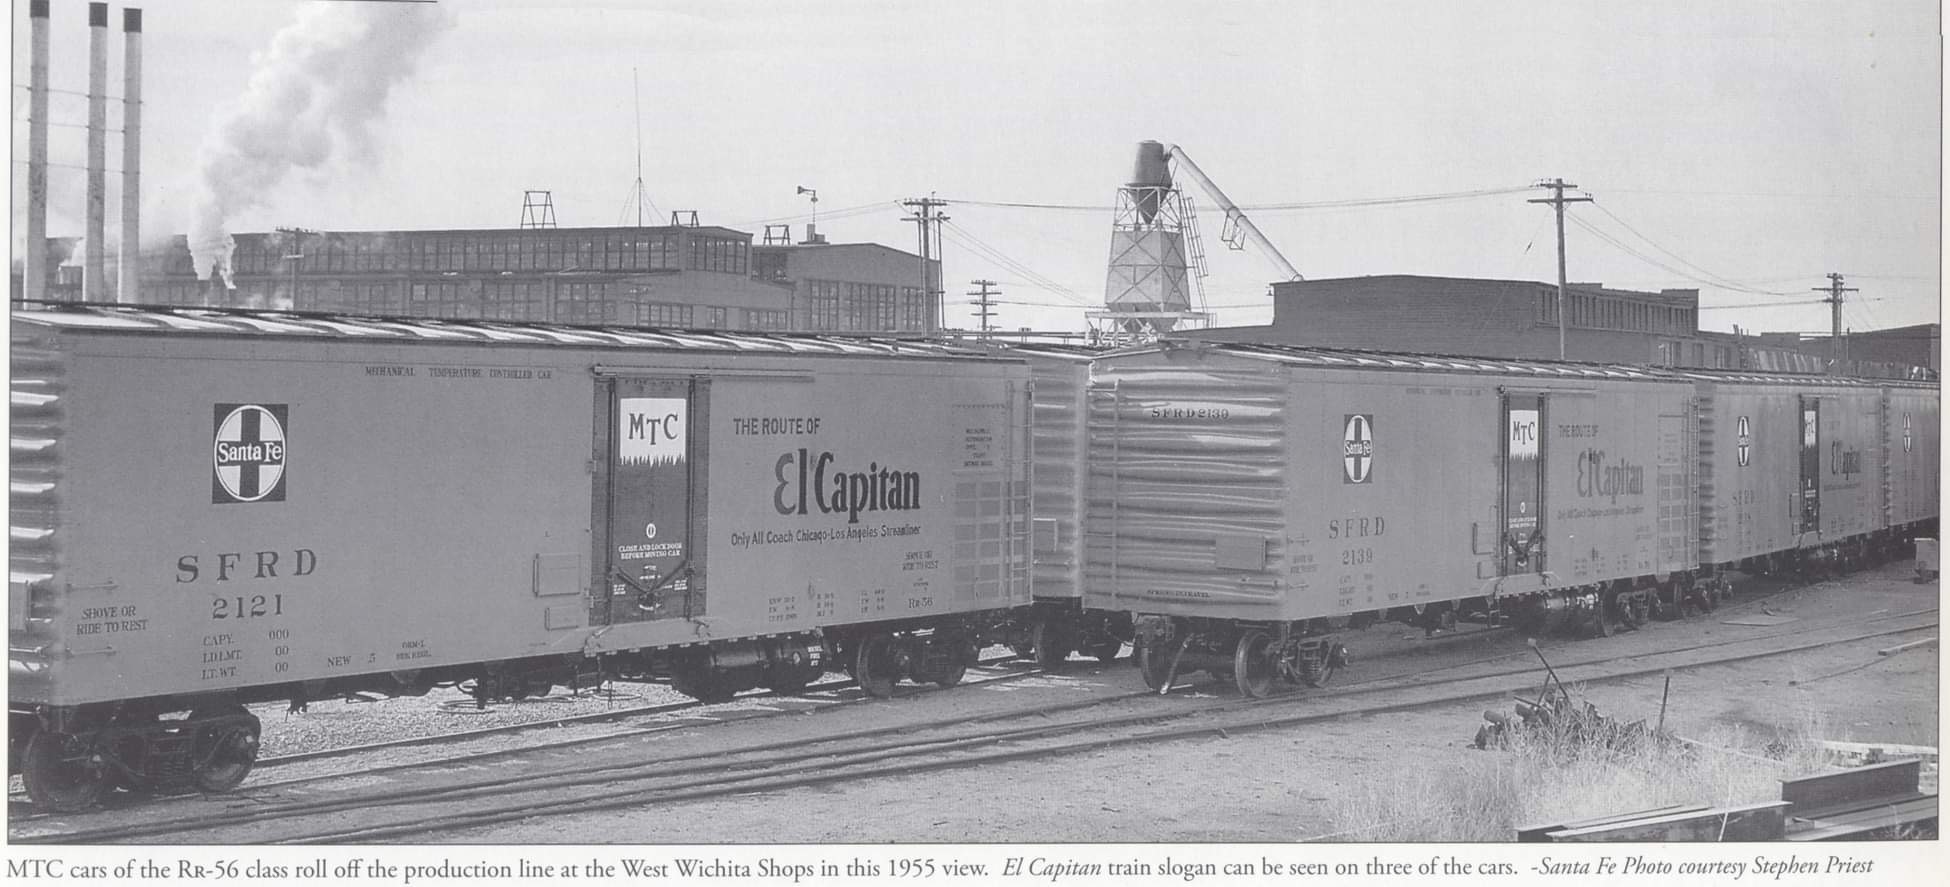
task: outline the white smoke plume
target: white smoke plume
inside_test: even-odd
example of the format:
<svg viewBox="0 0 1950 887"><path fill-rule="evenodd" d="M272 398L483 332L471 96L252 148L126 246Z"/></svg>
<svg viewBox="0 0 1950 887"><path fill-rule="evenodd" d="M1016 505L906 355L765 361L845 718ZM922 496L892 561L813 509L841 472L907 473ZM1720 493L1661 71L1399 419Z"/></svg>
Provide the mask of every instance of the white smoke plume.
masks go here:
<svg viewBox="0 0 1950 887"><path fill-rule="evenodd" d="M200 160L200 194L191 213L189 241L198 277L207 279L217 266L228 271L234 245L227 224L239 213L262 205L291 172L301 169L317 171L334 162L371 163L376 155L373 134L392 89L410 75L421 54L455 21L445 4L319 3L303 8L295 22L275 34L269 51L258 56L240 106L219 123L203 145Z"/></svg>

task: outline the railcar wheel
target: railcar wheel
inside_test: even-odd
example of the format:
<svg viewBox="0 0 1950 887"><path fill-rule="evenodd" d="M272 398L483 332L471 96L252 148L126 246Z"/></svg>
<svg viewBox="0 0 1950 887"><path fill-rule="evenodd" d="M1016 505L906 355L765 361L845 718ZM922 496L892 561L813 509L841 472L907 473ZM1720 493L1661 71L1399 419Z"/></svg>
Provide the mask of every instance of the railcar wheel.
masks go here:
<svg viewBox="0 0 1950 887"><path fill-rule="evenodd" d="M1271 640L1264 632L1253 630L1243 634L1236 645L1232 672L1235 685L1243 696L1251 698L1261 698L1267 695L1272 685L1275 670L1273 661L1269 655Z"/></svg>
<svg viewBox="0 0 1950 887"><path fill-rule="evenodd" d="M1626 629L1636 630L1642 627L1649 619L1650 601L1656 594L1656 590L1637 590L1621 596L1619 614Z"/></svg>
<svg viewBox="0 0 1950 887"><path fill-rule="evenodd" d="M1617 596L1615 592L1606 591L1599 593L1597 606L1587 619L1584 626L1584 632L1587 637L1607 638L1613 635L1617 627L1613 617L1617 606Z"/></svg>
<svg viewBox="0 0 1950 887"><path fill-rule="evenodd" d="M1047 618L1038 617L1031 627L1031 644L1033 648L1034 660L1039 668L1052 671L1061 668L1071 653L1070 641L1060 627Z"/></svg>
<svg viewBox="0 0 1950 887"><path fill-rule="evenodd" d="M1134 656L1146 685L1154 692L1163 688L1171 677L1170 673L1172 654L1167 644L1153 641L1140 643Z"/></svg>
<svg viewBox="0 0 1950 887"><path fill-rule="evenodd" d="M1319 688L1328 684L1336 673L1348 663L1348 655L1345 647L1337 642L1329 642L1317 664L1303 659L1302 683L1311 688Z"/></svg>
<svg viewBox="0 0 1950 887"><path fill-rule="evenodd" d="M192 755L193 764L192 779L197 788L206 792L227 792L241 784L253 768L258 755L260 728L258 720L241 705L232 704L215 708L193 710L189 719L196 725ZM206 719L214 723L202 724Z"/></svg>
<svg viewBox="0 0 1950 887"><path fill-rule="evenodd" d="M1648 613L1651 619L1659 621L1673 621L1679 619L1681 615L1678 604L1683 591L1678 581L1673 579L1659 585L1648 591L1649 602Z"/></svg>
<svg viewBox="0 0 1950 887"><path fill-rule="evenodd" d="M890 698L899 679L897 660L892 639L886 635L876 634L860 642L855 662L855 678L864 692L874 698Z"/></svg>
<svg viewBox="0 0 1950 887"><path fill-rule="evenodd" d="M88 741L73 736L37 730L28 740L23 753L23 783L33 803L40 809L56 812L74 812L94 806L109 786L106 766L94 753Z"/></svg>
<svg viewBox="0 0 1950 887"><path fill-rule="evenodd" d="M1115 661L1122 649L1123 642L1115 638L1108 638L1094 643L1088 648L1087 652L1102 663L1109 664Z"/></svg>

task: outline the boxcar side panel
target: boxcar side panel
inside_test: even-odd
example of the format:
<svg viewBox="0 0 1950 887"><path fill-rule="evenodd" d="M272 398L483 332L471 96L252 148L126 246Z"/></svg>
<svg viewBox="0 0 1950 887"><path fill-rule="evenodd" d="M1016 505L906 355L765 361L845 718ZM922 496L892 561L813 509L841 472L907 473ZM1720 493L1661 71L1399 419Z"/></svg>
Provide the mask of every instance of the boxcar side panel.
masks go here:
<svg viewBox="0 0 1950 887"><path fill-rule="evenodd" d="M1824 387L1820 392L1820 537L1804 542L1829 542L1887 527L1883 481L1880 468L1885 458L1883 416L1880 389L1865 387Z"/></svg>
<svg viewBox="0 0 1950 887"><path fill-rule="evenodd" d="M1545 510L1544 565L1551 587L1574 586L1646 575L1692 565L1685 505L1673 508L1674 489L1686 483L1685 448L1692 418L1689 386L1646 381L1638 382L1599 382L1582 390L1545 392L1544 418Z"/></svg>
<svg viewBox="0 0 1950 887"><path fill-rule="evenodd" d="M394 344L370 341L68 335L62 347L64 401L54 631L62 646L33 681L16 681L14 700L71 704L560 653L699 641L870 620L1004 607L1028 601L1025 369L1000 362L935 363L884 358ZM605 577L592 534L592 467L609 456L592 443L601 416L594 363L630 363L627 373L708 380L708 510L687 517L704 535L705 618L624 619L605 627L590 593ZM819 429L767 434L764 418L818 418ZM914 479L897 500L872 491L883 471Z"/></svg>
<svg viewBox="0 0 1950 887"><path fill-rule="evenodd" d="M1289 389L1290 474L1294 480L1286 504L1288 523L1287 605L1280 618L1292 620L1443 601L1476 594L1481 582L1497 575L1493 509L1496 499L1500 426L1494 378L1418 373L1295 370Z"/></svg>
<svg viewBox="0 0 1950 887"><path fill-rule="evenodd" d="M341 349L316 343L230 344L82 339L72 349L64 483L60 631L69 654L53 664L49 702L74 703L392 670L578 649L581 637L544 626L554 599L538 594L537 560L578 567L587 542L589 400L586 373L543 351L503 351L489 360L385 346Z"/></svg>
<svg viewBox="0 0 1950 887"><path fill-rule="evenodd" d="M654 619L620 625L599 640L601 648L682 643L1013 606L1028 602L1025 381L992 371L882 365L869 368L829 367L794 379L716 374L709 382L707 529L703 535L704 607L686 616L675 599ZM616 528L617 537L654 545L634 525ZM637 600L634 588L611 586L627 608Z"/></svg>
<svg viewBox="0 0 1950 887"><path fill-rule="evenodd" d="M1704 425L1708 426L1702 448L1709 465L1699 495L1706 529L1702 534L1701 558L1706 563L1727 564L1796 546L1799 497L1796 484L1800 467L1802 426L1798 393L1784 385L1702 381L1699 387Z"/></svg>
<svg viewBox="0 0 1950 887"><path fill-rule="evenodd" d="M1888 411L1886 451L1888 455L1891 522L1897 525L1936 518L1939 510L1939 413L1937 392L1932 389L1901 387L1887 389Z"/></svg>

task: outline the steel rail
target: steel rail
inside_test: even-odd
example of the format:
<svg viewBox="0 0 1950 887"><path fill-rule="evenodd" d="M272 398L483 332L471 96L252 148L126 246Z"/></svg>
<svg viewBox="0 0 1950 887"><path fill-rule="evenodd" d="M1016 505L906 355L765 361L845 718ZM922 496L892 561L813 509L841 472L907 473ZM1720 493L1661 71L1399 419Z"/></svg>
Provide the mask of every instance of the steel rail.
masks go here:
<svg viewBox="0 0 1950 887"><path fill-rule="evenodd" d="M845 760L869 753L902 756L940 749L1008 741L1056 732L1061 733L1236 711L1260 706L1305 701L1327 701L1359 695L1428 689L1451 684L1490 680L1535 670L1528 667L1518 670L1459 676L1416 683L1374 683L1321 693L1284 695L1263 700L1239 700L1166 711L1151 710L1108 719L1089 719L953 735L936 740L915 740L915 732L954 728L976 720L985 724L1087 709L1151 694L1134 693L1001 713L989 713L886 727L613 765L553 772L449 787L397 790L355 798L255 809L196 821L86 831L46 837L66 841L124 839L313 815L338 809L371 808L458 799L481 793L505 794L512 786L527 785L530 791L574 787L634 778L661 778L698 769L672 770L671 765L686 762L719 761L709 769L722 773L725 759L785 750L791 754L762 759L739 769L764 768L814 758L827 759L823 767L845 766ZM1899 617L1892 615L1798 631L1782 632L1654 652L1635 652L1565 664L1566 669L1586 669L1621 660L1665 659L1707 648L1760 643L1818 630L1839 631L1856 624ZM1689 668L1783 653L1929 627L1922 626L1882 630L1857 637L1835 638L1686 664ZM903 737L894 742L835 751L806 751L811 746L850 743L899 733ZM1434 704L1509 692L1502 689L1435 700ZM1239 726L1235 724L1202 724L1188 729L1195 734ZM671 785L656 789L633 789L622 792L629 797L672 789ZM546 807L585 803L587 795ZM710 791L709 785L685 785L689 791ZM520 808L525 816L539 808L530 804ZM669 795L670 800L690 798L691 794ZM1611 679L1619 675L1602 675L1594 679ZM739 776L740 782L759 777ZM1899 615L1919 615L1933 610Z"/></svg>
<svg viewBox="0 0 1950 887"><path fill-rule="evenodd" d="M1384 714L1445 706L1482 698L1499 698L1513 691L1506 686L1415 700L1381 703L1270 717L1250 717L1113 736L1099 736L1057 745L977 754L959 758L888 765L893 759L1044 737L1058 737L1080 731L1210 715L1213 709L1253 708L1299 697L1276 697L1190 711L1150 712L1108 720L1037 726L864 749L848 756L818 755L826 761L754 774L739 774L652 788L628 787L564 800L432 816L417 820L276 839L288 843L336 843L408 837L558 813L577 813L741 795L856 779L911 774L1078 753L1110 747L1243 732L1362 715ZM1666 663L1574 678L1583 683L1624 680L1674 669L1710 667L1937 627L1934 623L1902 627L1677 665ZM1480 676L1398 689L1425 689L1434 685L1493 679ZM1668 654L1641 654L1620 659L1660 658ZM586 785L579 780L566 787Z"/></svg>

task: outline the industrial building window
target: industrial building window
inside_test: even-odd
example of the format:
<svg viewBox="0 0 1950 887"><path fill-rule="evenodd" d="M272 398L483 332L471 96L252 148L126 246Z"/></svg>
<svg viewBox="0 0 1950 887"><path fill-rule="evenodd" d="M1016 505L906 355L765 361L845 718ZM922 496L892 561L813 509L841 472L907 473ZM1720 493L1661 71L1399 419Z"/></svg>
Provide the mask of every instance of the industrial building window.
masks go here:
<svg viewBox="0 0 1950 887"><path fill-rule="evenodd" d="M639 323L648 326L675 328L688 328L692 326L693 310L691 305L649 302L639 306Z"/></svg>
<svg viewBox="0 0 1950 887"><path fill-rule="evenodd" d="M896 321L897 309L894 285L849 284L844 329L856 331L883 331L893 329Z"/></svg>
<svg viewBox="0 0 1950 887"><path fill-rule="evenodd" d="M748 263L748 244L735 240L694 236L691 242L691 266L693 270L709 271L745 274Z"/></svg>
<svg viewBox="0 0 1950 887"><path fill-rule="evenodd" d="M547 284L542 282L510 282L494 281L483 284L480 311L480 316L485 319L524 321L544 321L550 318L547 302Z"/></svg>
<svg viewBox="0 0 1950 887"><path fill-rule="evenodd" d="M415 283L409 287L406 312L410 316L451 318L472 316L478 313L474 306L465 303L462 284L453 282Z"/></svg>
<svg viewBox="0 0 1950 887"><path fill-rule="evenodd" d="M662 237L652 238L648 243L649 252L645 260L647 268L658 269L675 267L676 255L673 237L667 235Z"/></svg>
<svg viewBox="0 0 1950 887"><path fill-rule="evenodd" d="M700 327L710 329L721 329L727 326L728 309L721 307L713 307L707 306L704 310L704 316Z"/></svg>
<svg viewBox="0 0 1950 887"><path fill-rule="evenodd" d="M554 312L556 322L585 324L612 323L616 321L616 304L610 299L609 286L605 283L570 283L562 285L558 291Z"/></svg>
<svg viewBox="0 0 1950 887"><path fill-rule="evenodd" d="M808 328L814 330L835 330L840 328L840 294L841 286L838 282L819 280L808 280L810 306L809 304Z"/></svg>
<svg viewBox="0 0 1950 887"><path fill-rule="evenodd" d="M384 315L399 314L399 307L395 301L395 290L391 283L352 283L341 286L338 300L343 309L354 313Z"/></svg>
<svg viewBox="0 0 1950 887"><path fill-rule="evenodd" d="M910 331L923 331L928 330L929 306L921 290L916 287L903 287L900 291L900 313L898 329Z"/></svg>
<svg viewBox="0 0 1950 887"><path fill-rule="evenodd" d="M327 285L322 282L304 280L297 285L295 295L290 299L289 308L300 311L313 311L327 309L331 303L326 295Z"/></svg>
<svg viewBox="0 0 1950 887"><path fill-rule="evenodd" d="M483 286L480 316L485 319L508 320L531 320L526 289L534 284L503 282L486 282Z"/></svg>
<svg viewBox="0 0 1950 887"><path fill-rule="evenodd" d="M788 312L781 310L745 309L745 328L753 330L776 330L781 331L789 328L789 321Z"/></svg>

